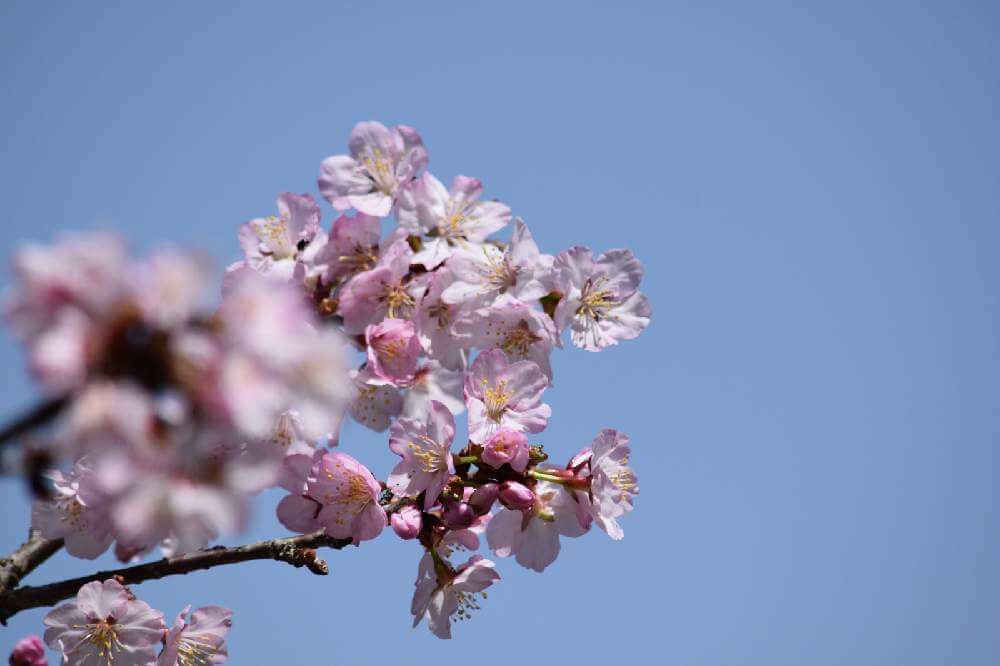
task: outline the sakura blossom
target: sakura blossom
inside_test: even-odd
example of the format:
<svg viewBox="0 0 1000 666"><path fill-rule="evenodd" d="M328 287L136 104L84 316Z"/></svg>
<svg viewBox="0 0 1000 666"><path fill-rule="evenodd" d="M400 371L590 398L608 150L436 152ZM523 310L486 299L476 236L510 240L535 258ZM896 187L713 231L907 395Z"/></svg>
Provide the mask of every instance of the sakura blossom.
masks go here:
<svg viewBox="0 0 1000 666"><path fill-rule="evenodd" d="M510 223L511 212L509 207L496 201L479 201L483 191L483 185L479 179L456 175L449 190L432 174L426 172L422 177L412 182L405 192L398 215L400 226L415 235L426 234L421 247L414 257L414 263L423 265L427 270L432 270L448 259L455 247L473 247L483 243L490 235Z"/></svg>
<svg viewBox="0 0 1000 666"><path fill-rule="evenodd" d="M498 296L508 295L525 302L539 299L549 292L545 285L552 269L553 257L541 254L523 220L516 219L510 244L504 250L492 244L463 247L456 250L447 264L456 277L456 281L447 287L442 296L443 300L453 304L469 301L477 302L484 306L491 305Z"/></svg>
<svg viewBox="0 0 1000 666"><path fill-rule="evenodd" d="M103 582L90 582L80 588L75 601L58 606L45 616L43 621L46 627L44 638L47 645L63 654L63 664L80 665L92 663L119 666L151 666L156 661L156 650L166 630L162 613L137 599L131 599L123 586L112 578Z"/></svg>
<svg viewBox="0 0 1000 666"><path fill-rule="evenodd" d="M454 417L444 405L436 401L431 401L426 422L420 422L414 419L400 418L390 428L389 449L402 458L387 478L387 485L398 495L413 498L424 492L424 509L428 510L436 503L441 491L454 471L450 447L455 435Z"/></svg>
<svg viewBox="0 0 1000 666"><path fill-rule="evenodd" d="M333 222L326 244L317 252L316 263L326 267L324 279L328 284L336 284L358 273L374 268L383 250L380 240L381 228L379 218L361 213L353 216L342 215Z"/></svg>
<svg viewBox="0 0 1000 666"><path fill-rule="evenodd" d="M503 428L536 434L544 430L551 412L550 406L541 402L541 396L548 384L548 380L537 364L530 361L520 361L509 363L506 355L501 349L479 353L466 378L464 390L467 407L469 411L469 439L476 443L482 443L492 434Z"/></svg>
<svg viewBox="0 0 1000 666"><path fill-rule="evenodd" d="M551 381L552 375L550 356L558 341L555 325L547 314L512 298L503 300L492 306L473 311L455 323L453 330L456 337L466 346L484 350L502 349L511 360L528 360L534 362Z"/></svg>
<svg viewBox="0 0 1000 666"><path fill-rule="evenodd" d="M354 544L377 537L387 525L387 515L378 501L381 488L369 470L351 456L339 452L325 453L313 464L306 494L322 505L316 519L332 538L351 538Z"/></svg>
<svg viewBox="0 0 1000 666"><path fill-rule="evenodd" d="M555 560L560 550L559 536L576 537L583 535L589 527L582 524L580 517L581 511L570 492L560 485L541 480L534 489L534 505L525 511L506 509L501 510L489 523L486 534L489 546L498 557L515 556L516 561L524 567L541 572Z"/></svg>
<svg viewBox="0 0 1000 666"><path fill-rule="evenodd" d="M311 195L307 194L298 195L286 192L279 195L277 201L278 215L254 219L244 224L239 231L240 243L244 251L246 264L257 272L283 280L291 280L298 271L300 279L319 248L323 246L323 233L320 226L321 210Z"/></svg>
<svg viewBox="0 0 1000 666"><path fill-rule="evenodd" d="M395 533L402 539L407 540L416 538L420 532L423 526L422 517L422 512L416 507L412 505L406 505L391 515L390 523Z"/></svg>
<svg viewBox="0 0 1000 666"><path fill-rule="evenodd" d="M33 529L38 530L44 537L52 539L64 539L67 551L73 556L86 559L94 559L106 551L113 540L110 519L108 515L109 501L101 490L92 470L81 459L67 475L57 470L52 472L53 490L51 499L38 499L33 504L31 521Z"/></svg>
<svg viewBox="0 0 1000 666"><path fill-rule="evenodd" d="M196 664L206 666L225 663L229 658L225 638L232 625L232 610L218 606L208 606L200 608L191 613L189 605L179 613L173 625L166 633L163 650L156 661L156 666L187 666Z"/></svg>
<svg viewBox="0 0 1000 666"><path fill-rule="evenodd" d="M427 554L421 559L411 607L415 627L426 618L428 627L435 636L445 639L451 639L451 618L459 620L468 619L479 607L478 598L485 599L487 595L484 591L500 578L493 562L478 555L472 556L466 563L455 569L435 555Z"/></svg>
<svg viewBox="0 0 1000 666"><path fill-rule="evenodd" d="M630 449L628 436L613 429L605 429L598 434L591 445L588 456L586 451L574 459L578 465L586 464L589 468L590 482L589 495L580 493L582 503L588 508L595 523L613 539L618 540L623 539L624 533L617 519L623 515L633 510L633 497L638 494L638 479L635 473L629 466Z"/></svg>
<svg viewBox="0 0 1000 666"><path fill-rule="evenodd" d="M413 322L396 319L386 319L378 324L369 325L365 332L368 363L373 373L377 376L398 385L412 382L416 374L421 348Z"/></svg>
<svg viewBox="0 0 1000 666"><path fill-rule="evenodd" d="M554 263L553 273L557 287L562 296L555 310L555 323L560 331L570 326L573 344L589 351L599 351L622 340L634 339L648 326L651 310L648 299L637 290L643 275L642 265L629 250L609 250L595 260L590 250L583 247L574 247L559 254Z"/></svg>
<svg viewBox="0 0 1000 666"><path fill-rule="evenodd" d="M385 217L393 210L401 189L421 173L427 164L427 153L418 132L409 126L397 126L390 129L375 121L359 122L352 131L348 143L350 155L335 155L324 160L321 166L321 174L318 181L320 192L338 211L353 208L362 213L378 217Z"/></svg>
<svg viewBox="0 0 1000 666"><path fill-rule="evenodd" d="M400 414L403 407L403 399L398 388L376 375L368 368L357 371L351 371L356 395L350 405L350 415L359 423L376 432L383 432L388 428L392 418Z"/></svg>
<svg viewBox="0 0 1000 666"><path fill-rule="evenodd" d="M428 412L431 401L441 402L453 414L459 414L466 409L463 396L464 372L449 370L436 361L430 360L417 370L412 381L407 384L401 414L410 418L416 418Z"/></svg>
<svg viewBox="0 0 1000 666"><path fill-rule="evenodd" d="M465 348L453 330L454 325L469 307L466 302L448 303L443 298L443 293L457 280L446 264L437 269L429 279L427 288L420 302L416 317L422 344L428 355L450 370L465 369Z"/></svg>
<svg viewBox="0 0 1000 666"><path fill-rule="evenodd" d="M529 461L529 450L527 438L521 431L506 429L501 429L489 436L484 443L481 458L483 462L495 468L499 468L505 464L509 464L514 471L524 472Z"/></svg>
<svg viewBox="0 0 1000 666"><path fill-rule="evenodd" d="M373 269L357 274L340 291L338 312L344 321L344 330L350 334L361 334L368 325L379 322L384 318L410 319L415 315L418 302L423 294L425 285L421 277L413 277L408 273L413 253L406 241L401 239L390 246Z"/></svg>

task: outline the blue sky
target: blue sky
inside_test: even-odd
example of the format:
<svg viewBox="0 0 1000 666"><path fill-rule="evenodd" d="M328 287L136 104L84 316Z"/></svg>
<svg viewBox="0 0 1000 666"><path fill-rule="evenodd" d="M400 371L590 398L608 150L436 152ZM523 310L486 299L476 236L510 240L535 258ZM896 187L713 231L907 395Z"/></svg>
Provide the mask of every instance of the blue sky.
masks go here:
<svg viewBox="0 0 1000 666"><path fill-rule="evenodd" d="M48 240L63 230L112 226L140 250L164 241L205 249L221 266L238 256L237 224L272 210L278 191L314 191L321 158L343 151L350 128L362 118L414 125L424 136L436 176L475 175L528 222L542 249L632 247L646 266L644 289L654 304L653 324L641 338L597 355L570 348L554 357L553 417L541 440L556 458L569 457L605 426L630 434L643 492L618 544L597 531L567 543L556 563L541 576L501 559L502 583L450 644L410 627L408 609L419 553L389 533L362 548L329 554L332 575L321 579L276 563L256 563L140 585L135 592L170 617L186 603L233 607L232 664L366 664L434 661L607 663L609 659L672 664L988 664L1000 655L1000 522L997 515L1000 349L997 333L1000 226L997 15L988 3L381 3L65 3L6 2L0 8L0 120L6 129L0 171L5 211L0 251L6 257L22 239ZM29 506L20 483L0 480L0 550L9 551L23 538ZM0 339L5 375L0 407L9 413L32 400L20 352L5 331ZM353 427L344 435L344 448L383 475L394 462L383 438ZM102 568L60 554L28 580L42 582ZM0 632L0 653L40 626L43 610L21 614ZM272 515L277 494L262 497L249 539L285 534Z"/></svg>

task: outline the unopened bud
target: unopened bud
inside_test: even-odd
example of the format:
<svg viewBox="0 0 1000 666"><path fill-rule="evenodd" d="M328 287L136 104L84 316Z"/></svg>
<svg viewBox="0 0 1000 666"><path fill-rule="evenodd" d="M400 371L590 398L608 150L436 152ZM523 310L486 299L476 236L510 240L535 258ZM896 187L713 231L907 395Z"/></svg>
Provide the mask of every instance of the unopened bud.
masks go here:
<svg viewBox="0 0 1000 666"><path fill-rule="evenodd" d="M500 485L499 492L499 499L502 504L509 509L514 510L528 510L534 505L534 495L531 489L520 483L515 481L505 481Z"/></svg>
<svg viewBox="0 0 1000 666"><path fill-rule="evenodd" d="M406 540L415 538L419 533L422 527L422 515L420 510L416 507L412 505L407 505L392 514L390 520L392 528L399 537Z"/></svg>
<svg viewBox="0 0 1000 666"><path fill-rule="evenodd" d="M472 507L468 504L464 502L454 502L445 507L442 518L444 523L448 528L456 530L468 528L475 520L476 514Z"/></svg>
<svg viewBox="0 0 1000 666"><path fill-rule="evenodd" d="M469 503L477 515L484 515L490 511L499 494L499 486L495 483L486 483L475 490L469 500Z"/></svg>

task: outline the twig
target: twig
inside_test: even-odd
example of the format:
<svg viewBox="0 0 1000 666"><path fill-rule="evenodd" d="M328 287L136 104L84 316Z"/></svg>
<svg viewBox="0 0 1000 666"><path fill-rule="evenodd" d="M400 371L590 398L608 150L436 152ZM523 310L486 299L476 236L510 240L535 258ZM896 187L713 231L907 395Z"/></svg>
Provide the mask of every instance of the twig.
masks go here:
<svg viewBox="0 0 1000 666"><path fill-rule="evenodd" d="M0 447L33 430L53 420L65 407L68 403L68 399L65 395L45 400L22 414L16 417L10 422L0 428Z"/></svg>
<svg viewBox="0 0 1000 666"><path fill-rule="evenodd" d="M30 530L28 539L16 550L7 557L0 559L0 596L16 588L24 577L57 552L63 545L63 539L52 540L45 539L36 530Z"/></svg>
<svg viewBox="0 0 1000 666"><path fill-rule="evenodd" d="M90 575L39 586L27 586L0 593L0 623L6 624L6 620L22 610L53 605L76 594L81 587L90 582L116 578L126 585L225 565L254 560L273 560L285 562L296 567L306 567L316 575L327 575L330 571L325 561L317 556L315 549L322 546L340 549L351 543L351 539L335 539L321 532L296 537L270 540L231 548L217 547L172 558L115 570L97 572Z"/></svg>

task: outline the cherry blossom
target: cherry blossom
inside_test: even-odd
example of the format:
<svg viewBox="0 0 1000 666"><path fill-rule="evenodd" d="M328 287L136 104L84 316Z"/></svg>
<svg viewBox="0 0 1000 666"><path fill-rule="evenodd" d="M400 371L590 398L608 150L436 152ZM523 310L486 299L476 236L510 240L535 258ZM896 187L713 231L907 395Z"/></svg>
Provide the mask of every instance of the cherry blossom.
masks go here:
<svg viewBox="0 0 1000 666"><path fill-rule="evenodd" d="M422 512L416 507L412 505L406 505L391 515L390 523L395 533L402 539L407 540L416 538L422 529Z"/></svg>
<svg viewBox="0 0 1000 666"><path fill-rule="evenodd" d="M590 481L590 494L578 493L582 503L589 509L595 523L613 539L618 540L623 538L624 532L616 519L633 510L633 497L639 493L637 474L629 467L630 448L628 436L613 429L605 429L600 432L594 440L589 450L585 450L576 456L573 462L580 466L586 465L589 469Z"/></svg>
<svg viewBox="0 0 1000 666"><path fill-rule="evenodd" d="M485 599L485 590L500 578L493 562L478 555L472 556L466 563L455 569L436 556L427 553L420 562L411 608L414 628L426 617L428 627L434 635L444 639L451 639L451 618L467 619L479 606L476 594Z"/></svg>
<svg viewBox="0 0 1000 666"><path fill-rule="evenodd" d="M489 436L483 444L482 461L491 467L498 468L505 464L509 464L514 471L524 472L529 460L529 450L527 438L522 432L509 429L501 429Z"/></svg>
<svg viewBox="0 0 1000 666"><path fill-rule="evenodd" d="M350 414L359 423L377 432L384 432L389 426L390 420L399 414L403 405L403 399L398 388L374 374L370 369L366 368L359 371L352 371L352 377L355 388L355 397L350 406Z"/></svg>
<svg viewBox="0 0 1000 666"><path fill-rule="evenodd" d="M476 443L482 443L493 433L503 428L532 433L543 431L552 412L550 406L541 402L541 396L548 384L548 380L536 364L530 361L520 361L510 364L502 349L479 353L466 378L464 390L467 407L469 411L469 439Z"/></svg>
<svg viewBox="0 0 1000 666"><path fill-rule="evenodd" d="M162 613L149 607L145 602L130 598L124 587L112 578L103 582L90 582L81 587L74 601L58 606L45 616L45 641L50 647L63 653L63 663L68 665L101 664L120 666L152 666L156 659L156 650L166 630Z"/></svg>
<svg viewBox="0 0 1000 666"><path fill-rule="evenodd" d="M279 215L253 219L241 226L239 233L240 243L244 251L247 265L262 274L285 280L292 279L300 270L299 279L305 270L305 262L311 260L325 239L320 227L321 213L319 207L311 195L307 194L298 195L286 192L279 195L277 201Z"/></svg>
<svg viewBox="0 0 1000 666"><path fill-rule="evenodd" d="M589 248L574 247L559 254L554 263L553 271L556 285L562 296L555 310L555 322L560 332L569 325L573 344L589 351L599 351L622 340L634 339L648 326L651 313L650 301L637 290L644 273L641 264L629 250L609 250L595 260Z"/></svg>
<svg viewBox="0 0 1000 666"><path fill-rule="evenodd" d="M373 269L360 273L352 278L340 291L338 313L344 318L344 330L350 334L362 334L367 326L378 322L385 318L411 319L424 290L424 281L419 278L412 278L409 273L412 251L406 241L401 239L390 246Z"/></svg>
<svg viewBox="0 0 1000 666"><path fill-rule="evenodd" d="M387 525L387 516L378 501L381 488L369 470L351 456L339 452L325 453L313 465L306 493L322 505L316 520L332 538L351 538L354 544L377 537Z"/></svg>
<svg viewBox="0 0 1000 666"><path fill-rule="evenodd" d="M449 190L430 173L426 173L408 187L398 214L400 226L417 235L426 234L421 248L414 257L414 263L423 265L427 270L432 270L449 258L455 246L475 246L484 242L490 234L504 227L510 222L511 212L509 207L496 201L479 201L484 187L479 179L456 175Z"/></svg>
<svg viewBox="0 0 1000 666"><path fill-rule="evenodd" d="M432 400L444 404L452 414L458 414L466 410L463 396L464 372L448 370L436 361L431 360L418 369L413 379L406 387L401 415L411 418L417 418L427 413Z"/></svg>
<svg viewBox="0 0 1000 666"><path fill-rule="evenodd" d="M433 273L420 303L416 318L422 343L429 356L439 362L445 367L452 370L464 369L465 355L464 346L454 333L453 326L462 316L469 306L466 302L450 303L443 301L442 294L457 280L449 267L445 265Z"/></svg>
<svg viewBox="0 0 1000 666"><path fill-rule="evenodd" d="M325 159L321 166L321 174L318 181L320 192L338 210L354 208L360 212L378 217L385 217L392 211L401 188L405 186L427 166L427 153L420 136L414 129L406 126L397 126L390 129L375 121L359 122L352 131L348 143L350 155L337 155Z"/></svg>
<svg viewBox="0 0 1000 666"><path fill-rule="evenodd" d="M386 319L381 322L367 327L365 333L368 363L373 373L377 376L398 385L412 382L416 374L421 348L413 322L396 319Z"/></svg>
<svg viewBox="0 0 1000 666"><path fill-rule="evenodd" d="M457 279L442 294L443 301L454 304L470 300L489 306L498 296L508 295L525 302L539 299L548 293L545 283L552 268L553 258L549 255L541 255L524 221L516 219L511 243L503 250L492 244L457 248L447 264Z"/></svg>
<svg viewBox="0 0 1000 666"><path fill-rule="evenodd" d="M157 666L206 666L225 663L229 658L225 638L232 625L232 610L218 606L208 606L200 608L189 614L191 606L187 606L178 615L172 627L168 630L164 639L164 648L156 662Z"/></svg>
<svg viewBox="0 0 1000 666"><path fill-rule="evenodd" d="M514 299L503 299L493 306L479 309L463 317L453 327L454 334L465 346L478 348L483 350L502 349L511 360L529 360L535 362L551 382L552 376L550 356L559 339L554 324L548 315Z"/></svg>
<svg viewBox="0 0 1000 666"><path fill-rule="evenodd" d="M507 509L501 510L489 523L486 534L489 546L498 557L515 556L518 563L527 568L541 572L556 559L560 549L559 536L578 537L586 532L587 528L581 525L580 510L571 493L558 484L542 481L537 484L534 492L535 500L532 508L524 512Z"/></svg>
<svg viewBox="0 0 1000 666"><path fill-rule="evenodd" d="M431 401L426 421L422 422L408 418L400 418L390 428L389 449L403 458L388 476L387 485L398 495L412 497L424 493L424 509L428 510L436 503L441 491L454 471L450 446L455 434L454 416L444 405L436 401Z"/></svg>
<svg viewBox="0 0 1000 666"><path fill-rule="evenodd" d="M53 499L40 499L35 501L32 508L32 528L38 530L46 539L65 539L65 547L72 556L93 560L108 549L112 541L111 526L108 514L108 499L101 491L93 472L84 461L79 461L67 476L58 470L51 472L53 487Z"/></svg>
<svg viewBox="0 0 1000 666"><path fill-rule="evenodd" d="M317 253L316 262L325 266L324 281L330 284L336 284L358 273L374 268L382 252L380 241L381 231L379 218L360 213L352 217L345 215L338 217L333 223L325 246Z"/></svg>

